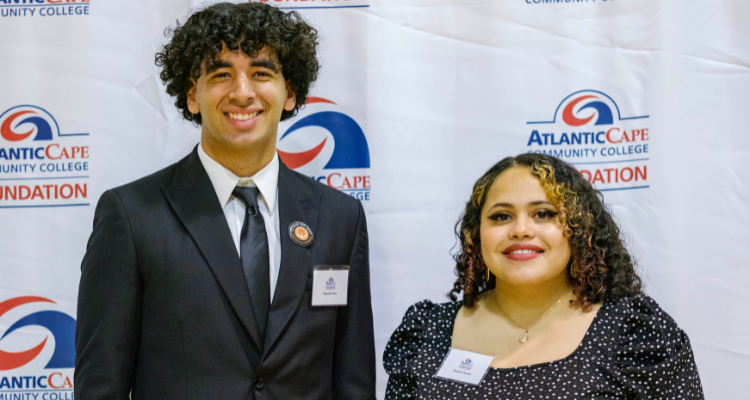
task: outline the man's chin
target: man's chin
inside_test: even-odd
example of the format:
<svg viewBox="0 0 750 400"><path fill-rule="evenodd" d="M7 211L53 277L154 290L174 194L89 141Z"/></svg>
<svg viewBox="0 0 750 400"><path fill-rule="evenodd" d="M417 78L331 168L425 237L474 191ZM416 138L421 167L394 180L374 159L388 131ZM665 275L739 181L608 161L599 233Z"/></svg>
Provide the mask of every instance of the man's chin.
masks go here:
<svg viewBox="0 0 750 400"><path fill-rule="evenodd" d="M275 142L264 135L259 137L251 133L238 135L234 138L225 142L226 149L237 152L255 152L264 150L270 147L275 149Z"/></svg>

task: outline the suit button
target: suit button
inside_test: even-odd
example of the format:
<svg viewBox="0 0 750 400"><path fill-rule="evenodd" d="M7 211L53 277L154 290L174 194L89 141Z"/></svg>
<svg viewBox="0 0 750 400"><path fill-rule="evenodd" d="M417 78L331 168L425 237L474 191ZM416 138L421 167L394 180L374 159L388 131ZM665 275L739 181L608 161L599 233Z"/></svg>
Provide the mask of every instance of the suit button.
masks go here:
<svg viewBox="0 0 750 400"><path fill-rule="evenodd" d="M256 377L254 381L254 386L256 390L262 390L264 386L264 379L261 377Z"/></svg>

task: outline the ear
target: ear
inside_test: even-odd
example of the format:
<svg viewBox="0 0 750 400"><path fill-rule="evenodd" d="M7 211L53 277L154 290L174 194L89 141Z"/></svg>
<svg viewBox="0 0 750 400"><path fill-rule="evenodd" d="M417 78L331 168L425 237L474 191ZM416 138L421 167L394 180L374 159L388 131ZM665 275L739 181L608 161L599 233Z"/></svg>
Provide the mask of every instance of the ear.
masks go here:
<svg viewBox="0 0 750 400"><path fill-rule="evenodd" d="M296 94L292 88L290 81L287 81L286 84L286 98L284 102L284 110L289 111L293 110L295 108L296 104Z"/></svg>
<svg viewBox="0 0 750 400"><path fill-rule="evenodd" d="M199 103L198 103L196 94L197 90L197 82L191 78L192 87L188 89L187 94L187 100L188 110L193 114L199 114L200 112Z"/></svg>

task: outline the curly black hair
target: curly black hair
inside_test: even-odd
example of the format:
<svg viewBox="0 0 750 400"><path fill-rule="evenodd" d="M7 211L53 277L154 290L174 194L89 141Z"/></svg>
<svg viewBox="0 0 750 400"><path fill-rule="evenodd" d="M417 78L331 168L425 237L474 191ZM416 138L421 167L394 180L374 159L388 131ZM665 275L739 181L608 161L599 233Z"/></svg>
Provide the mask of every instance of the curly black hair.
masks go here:
<svg viewBox="0 0 750 400"><path fill-rule="evenodd" d="M482 258L480 233L481 213L489 190L496 179L504 171L515 166L527 167L534 176L538 178L550 202L556 206L559 212L558 217L571 248L571 258L567 268L576 298L572 305L588 311L592 304L599 303L608 298L632 297L642 292L642 282L635 270L634 262L624 245L620 235L620 230L614 221L609 207L604 204L602 194L591 185L574 167L555 157L543 154L527 153L505 158L492 167L475 183L471 197L466 204L463 214L455 226L460 249L455 255L457 280L448 296L455 301L459 293L463 292L463 305L469 308L474 306L477 296L482 292L495 288L495 278L486 279L487 267Z"/></svg>
<svg viewBox="0 0 750 400"><path fill-rule="evenodd" d="M304 21L297 11L285 12L276 7L260 3L246 3L242 4L218 3L192 14L182 26L178 21L175 28L167 28L164 35L173 37L155 56L155 64L162 68L160 77L165 84L167 93L176 97L175 105L182 113L185 119L201 124L201 115L190 113L187 103L187 94L201 75L201 65L204 61L209 71L215 57L226 45L229 50L240 49L250 57L256 57L259 51L267 45L276 54L284 76L296 94L296 105L294 109L282 111L281 121L293 117L305 102L311 85L317 78L319 63L317 59L318 32Z"/></svg>

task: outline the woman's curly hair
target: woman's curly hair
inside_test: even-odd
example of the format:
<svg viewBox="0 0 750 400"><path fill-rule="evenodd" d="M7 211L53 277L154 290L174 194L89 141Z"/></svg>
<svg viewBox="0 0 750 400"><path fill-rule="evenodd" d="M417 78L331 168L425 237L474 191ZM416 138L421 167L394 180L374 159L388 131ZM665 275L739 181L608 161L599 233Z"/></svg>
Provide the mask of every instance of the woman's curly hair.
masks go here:
<svg viewBox="0 0 750 400"><path fill-rule="evenodd" d="M503 171L515 166L528 167L533 175L538 178L549 200L558 210L558 218L571 248L571 257L567 270L573 286L573 292L576 298L571 304L588 312L592 305L608 298L632 297L642 292L642 283L635 271L634 262L623 244L618 227L612 217L608 206L603 203L602 196L575 168L555 157L541 154L527 153L512 157L507 157L493 166L475 183L471 197L467 203L463 215L455 226L460 248L459 252L455 255L457 280L449 294L450 298L455 301L459 293L463 292L463 305L472 308L479 294L495 287L494 276L487 280L487 268L482 257L480 234L481 214L489 189Z"/></svg>
<svg viewBox="0 0 750 400"><path fill-rule="evenodd" d="M187 94L201 75L201 65L204 61L209 71L216 55L222 51L224 44L231 50L239 49L254 58L263 47L268 46L277 55L285 80L289 81L296 95L296 107L292 110L283 110L281 120L291 118L305 102L311 85L316 80L319 69L316 50L318 43L318 32L304 21L297 11L285 12L275 7L260 3L247 3L241 4L219 3L192 14L184 24L166 30L165 35L173 37L155 56L156 65L162 68L160 77L165 84L167 93L176 97L175 104L186 119L201 125L201 115L190 113L187 103Z"/></svg>

